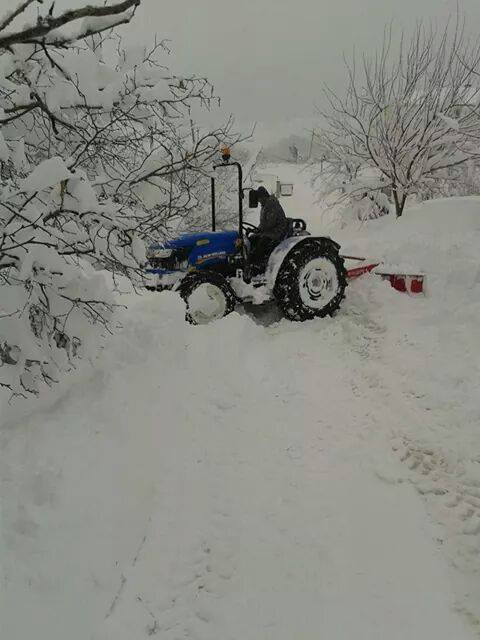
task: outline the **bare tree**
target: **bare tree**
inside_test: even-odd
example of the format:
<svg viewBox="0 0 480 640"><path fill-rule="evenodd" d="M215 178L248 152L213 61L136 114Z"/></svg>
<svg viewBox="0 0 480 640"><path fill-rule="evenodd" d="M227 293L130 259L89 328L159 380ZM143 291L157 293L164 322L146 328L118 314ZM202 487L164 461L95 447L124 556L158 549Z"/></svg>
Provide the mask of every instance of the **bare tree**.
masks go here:
<svg viewBox="0 0 480 640"><path fill-rule="evenodd" d="M408 196L422 189L424 184L447 170L462 165L478 154L475 142L480 132L480 114L471 106L478 104L480 89L475 87L475 76L480 64L480 44L467 38L463 22L458 16L456 22L439 32L420 23L409 40L403 35L395 42L392 27L387 30L380 51L371 59L367 57L347 63L348 83L345 95L341 97L329 89L325 90L329 107L323 114L327 123L323 136L332 158L364 167L372 177L372 172L383 182L369 186L373 189L390 188L397 216L401 216ZM365 188L359 183L358 189Z"/></svg>

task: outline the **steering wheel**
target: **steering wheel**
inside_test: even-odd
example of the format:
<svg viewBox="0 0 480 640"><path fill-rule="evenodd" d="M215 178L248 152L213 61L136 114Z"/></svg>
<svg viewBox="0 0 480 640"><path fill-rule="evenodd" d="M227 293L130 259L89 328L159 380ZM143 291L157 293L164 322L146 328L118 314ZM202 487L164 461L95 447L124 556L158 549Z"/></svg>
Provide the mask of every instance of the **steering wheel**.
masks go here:
<svg viewBox="0 0 480 640"><path fill-rule="evenodd" d="M247 238L249 237L256 232L258 228L254 225L250 223L246 222L242 222L242 227L244 231Z"/></svg>

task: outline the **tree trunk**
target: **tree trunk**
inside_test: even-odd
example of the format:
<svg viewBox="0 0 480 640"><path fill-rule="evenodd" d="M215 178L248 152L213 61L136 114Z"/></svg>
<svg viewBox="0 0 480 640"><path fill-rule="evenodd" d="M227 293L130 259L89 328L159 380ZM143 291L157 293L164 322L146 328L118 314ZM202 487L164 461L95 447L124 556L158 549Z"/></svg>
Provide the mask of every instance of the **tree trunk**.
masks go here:
<svg viewBox="0 0 480 640"><path fill-rule="evenodd" d="M403 195L400 201L398 211L397 209L396 215L397 213L397 218L401 216L402 216L405 206L407 198L407 196L405 195Z"/></svg>
<svg viewBox="0 0 480 640"><path fill-rule="evenodd" d="M396 185L393 185L392 190L395 207L396 218L398 218L402 216L406 202L407 197L404 193L400 199L397 191Z"/></svg>

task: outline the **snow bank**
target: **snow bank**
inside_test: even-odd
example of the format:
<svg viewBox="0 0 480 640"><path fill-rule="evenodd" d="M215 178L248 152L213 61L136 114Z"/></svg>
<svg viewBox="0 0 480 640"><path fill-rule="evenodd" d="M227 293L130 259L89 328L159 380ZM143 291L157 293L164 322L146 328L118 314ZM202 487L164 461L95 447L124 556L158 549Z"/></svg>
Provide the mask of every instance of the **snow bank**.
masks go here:
<svg viewBox="0 0 480 640"><path fill-rule="evenodd" d="M429 411L440 409L451 412L461 434L450 424L441 435L435 428L431 439L438 437L443 444L448 438L448 447L453 447L459 456L468 456L470 449L479 450L478 426L480 415L478 396L480 373L480 268L477 249L480 245L480 197L435 200L408 209L400 220L388 216L347 230L337 236L345 254L363 256L384 262L387 270L425 273L425 297L413 299L396 293L386 283L374 284L374 275L364 282L370 282L371 315L384 331L385 358L389 366L401 374L402 385Z"/></svg>
<svg viewBox="0 0 480 640"><path fill-rule="evenodd" d="M364 256L383 261L387 267L427 274L427 285L434 296L467 294L480 280L480 271L478 257L478 248L480 241L480 197L468 197L437 200L424 203L418 206L407 209L402 217L397 219L390 215L338 233L343 253Z"/></svg>
<svg viewBox="0 0 480 640"><path fill-rule="evenodd" d="M382 259L393 270L420 271L426 274L424 299L397 294L384 283L374 284L374 275L354 286L369 286L370 318L382 335L373 367L375 379L380 380L379 391L391 412L390 427L398 456L410 470L410 478L426 502L429 512L444 527L440 537L444 550L455 569L453 573L457 588L464 601L462 607L475 620L480 619L480 563L478 557L480 538L480 393L480 265L478 257L480 242L480 197L434 200L408 209L400 220L382 219L367 223L353 233L351 229L340 238L345 253Z"/></svg>
<svg viewBox="0 0 480 640"><path fill-rule="evenodd" d="M426 274L425 297L414 298L397 293L386 283L371 275L349 284L344 308L353 322L350 330L363 344L364 365L354 375L359 394L374 394L373 405L383 405L385 410L380 429L391 436L391 445L408 472L408 478L416 487L433 519L442 525L438 540L451 565L460 607L472 621L480 620L480 594L478 549L480 544L480 502L479 479L480 441L478 427L480 423L480 322L480 276L478 254L480 243L480 197L473 197L436 200L408 208L400 219L390 216L342 228L332 223L338 212L323 213L325 208L315 203L307 171L278 166L269 170L277 172L283 180L294 182L294 198L282 200L289 216L306 217L311 233L331 236L341 243L344 254L363 256L384 261L393 270L420 271ZM390 478L392 473L383 464L378 476Z"/></svg>

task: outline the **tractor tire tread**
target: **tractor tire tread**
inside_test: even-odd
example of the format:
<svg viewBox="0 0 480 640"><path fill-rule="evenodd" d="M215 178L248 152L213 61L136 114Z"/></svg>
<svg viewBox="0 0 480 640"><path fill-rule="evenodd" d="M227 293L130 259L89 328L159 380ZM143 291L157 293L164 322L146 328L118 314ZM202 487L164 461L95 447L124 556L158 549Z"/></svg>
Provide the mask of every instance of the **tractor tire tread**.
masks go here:
<svg viewBox="0 0 480 640"><path fill-rule="evenodd" d="M342 257L338 254L338 245L327 238L311 239L295 246L287 255L279 271L274 288L274 295L283 314L289 320L302 322L317 317L333 316L339 308L342 301L345 297L345 290L347 286L346 271ZM338 291L334 298L324 307L320 309L314 309L305 305L301 298L298 283L298 275L302 267L310 261L319 257L324 257L330 260L334 265L337 273L338 283Z"/></svg>

